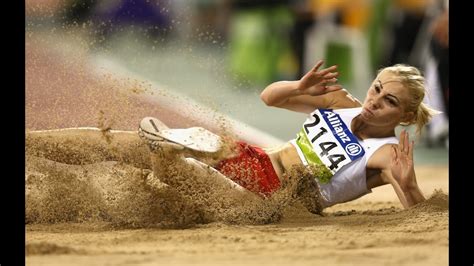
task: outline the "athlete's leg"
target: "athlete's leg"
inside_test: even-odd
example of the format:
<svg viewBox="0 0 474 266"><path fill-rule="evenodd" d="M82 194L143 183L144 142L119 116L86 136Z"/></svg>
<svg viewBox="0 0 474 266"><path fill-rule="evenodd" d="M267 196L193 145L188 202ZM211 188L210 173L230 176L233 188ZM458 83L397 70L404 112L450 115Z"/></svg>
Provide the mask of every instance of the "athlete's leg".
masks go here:
<svg viewBox="0 0 474 266"><path fill-rule="evenodd" d="M187 178L176 178L177 175L183 175L187 177L191 176L195 177L207 188L214 186L215 190L233 191L230 193L240 199L245 198L256 199L260 200L261 198L237 184L212 167L204 163L193 158L185 157L184 149L178 149L175 145L171 146L167 143L161 143L159 149L155 149L151 154L152 168L154 175L163 182L176 187L180 187L182 182L188 182Z"/></svg>
<svg viewBox="0 0 474 266"><path fill-rule="evenodd" d="M207 218L211 220L223 220L228 222L240 220L244 220L261 219L266 220L270 219L269 217L259 216L254 213L263 210L264 199L240 186L228 178L212 167L192 158L186 158L181 151L162 143L159 148L153 151L151 157L153 173L156 178L174 188L186 199L203 207ZM267 216L271 216L270 212Z"/></svg>
<svg viewBox="0 0 474 266"><path fill-rule="evenodd" d="M106 161L118 161L132 164L135 167L151 169L148 147L140 140L136 131L112 131L104 132L96 128L72 128L70 129L47 130L41 131L32 131L26 132L26 153L30 155L36 156L63 163L80 165Z"/></svg>

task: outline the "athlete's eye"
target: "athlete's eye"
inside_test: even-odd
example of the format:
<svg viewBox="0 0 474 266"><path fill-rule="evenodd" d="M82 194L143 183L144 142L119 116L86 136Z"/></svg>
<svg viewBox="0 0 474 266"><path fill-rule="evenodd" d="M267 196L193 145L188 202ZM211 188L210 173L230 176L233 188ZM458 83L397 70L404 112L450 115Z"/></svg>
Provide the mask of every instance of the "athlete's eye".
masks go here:
<svg viewBox="0 0 474 266"><path fill-rule="evenodd" d="M378 94L380 92L381 88L379 84L374 84L374 89Z"/></svg>
<svg viewBox="0 0 474 266"><path fill-rule="evenodd" d="M386 99L390 105L395 106L396 106L396 102L392 99L390 98L386 98Z"/></svg>

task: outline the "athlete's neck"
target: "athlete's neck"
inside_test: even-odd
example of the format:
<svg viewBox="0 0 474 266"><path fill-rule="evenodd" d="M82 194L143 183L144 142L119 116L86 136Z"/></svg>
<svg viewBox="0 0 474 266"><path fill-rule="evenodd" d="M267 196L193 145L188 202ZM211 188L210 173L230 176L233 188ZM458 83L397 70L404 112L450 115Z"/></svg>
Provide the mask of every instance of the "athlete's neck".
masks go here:
<svg viewBox="0 0 474 266"><path fill-rule="evenodd" d="M361 119L360 115L357 115L352 121L350 126L353 133L355 135L360 139L363 140L369 138L383 138L388 137L395 136L395 129L392 127L380 127L372 126L368 124Z"/></svg>

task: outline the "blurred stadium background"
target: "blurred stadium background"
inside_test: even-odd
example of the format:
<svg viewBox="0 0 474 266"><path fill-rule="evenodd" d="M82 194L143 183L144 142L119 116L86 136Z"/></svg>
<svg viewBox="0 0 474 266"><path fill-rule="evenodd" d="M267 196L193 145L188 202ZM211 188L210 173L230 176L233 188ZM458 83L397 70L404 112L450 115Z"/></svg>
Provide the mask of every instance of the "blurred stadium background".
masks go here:
<svg viewBox="0 0 474 266"><path fill-rule="evenodd" d="M449 100L448 59L449 49L448 26L448 1L436 0L298 0L288 1L266 0L88 0L26 0L26 37L36 36L36 40L45 40L56 49L81 52L97 64L113 69L126 71L151 82L156 82L176 92L187 96L224 114L285 140L292 139L304 120L304 115L267 107L259 99L260 90L273 81L298 79L319 59L326 59L326 65L338 64L341 75L338 80L343 86L361 100L379 68L398 63L407 63L417 66L425 73L430 90L429 104L444 112L436 118L418 141L415 161L439 164L448 164L449 128Z"/></svg>

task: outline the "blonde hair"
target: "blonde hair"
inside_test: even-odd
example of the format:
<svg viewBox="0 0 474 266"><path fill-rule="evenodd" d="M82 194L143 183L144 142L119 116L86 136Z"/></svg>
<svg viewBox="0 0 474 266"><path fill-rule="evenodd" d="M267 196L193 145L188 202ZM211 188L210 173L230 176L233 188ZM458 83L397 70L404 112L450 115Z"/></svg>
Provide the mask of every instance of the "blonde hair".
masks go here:
<svg viewBox="0 0 474 266"><path fill-rule="evenodd" d="M415 67L403 64L398 64L381 69L378 71L378 75L383 72L387 71L398 76L399 80L408 90L411 97L411 101L407 103L405 112L414 112L415 116L411 121L400 123L402 125L408 125L415 124L417 134L420 134L423 127L425 125L429 122L434 115L441 113L422 102L424 98L426 90L425 84L425 80L420 71Z"/></svg>

